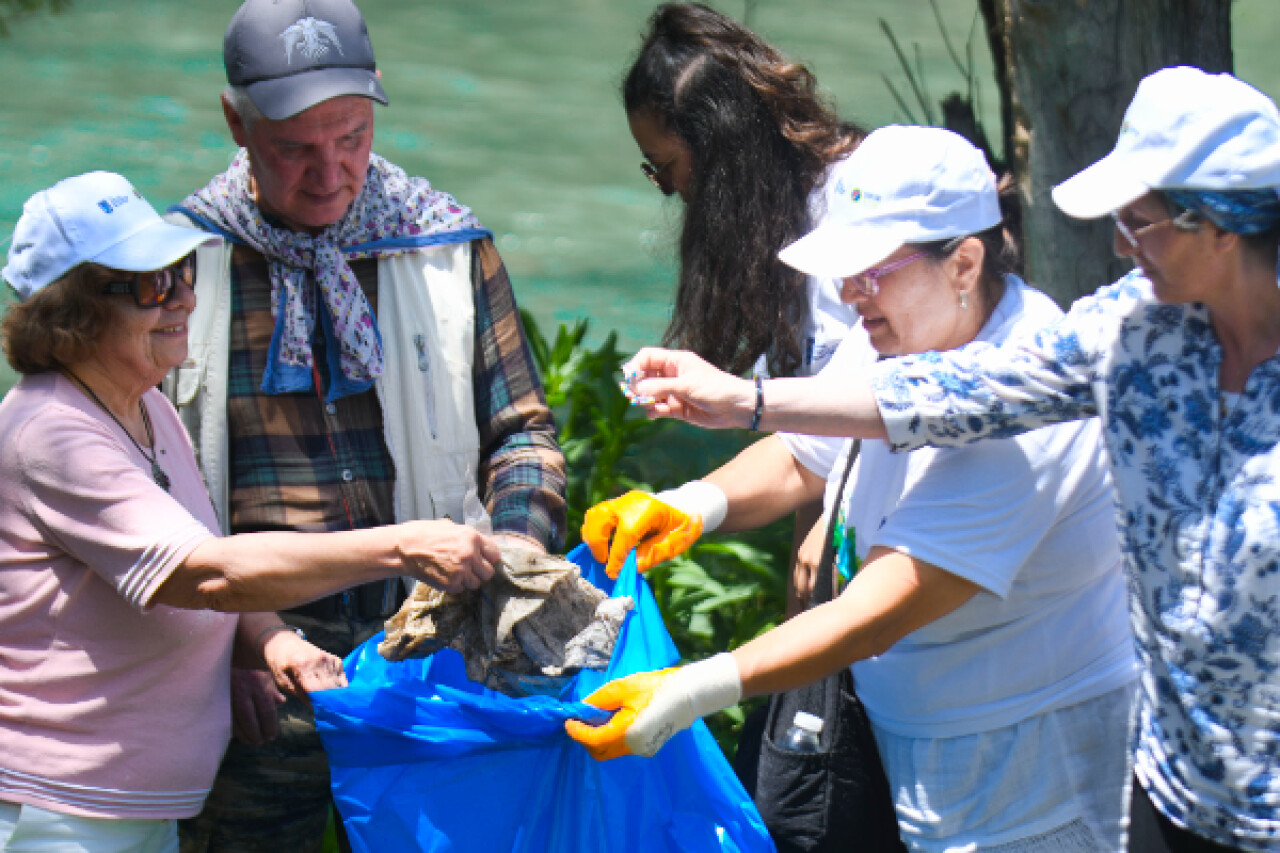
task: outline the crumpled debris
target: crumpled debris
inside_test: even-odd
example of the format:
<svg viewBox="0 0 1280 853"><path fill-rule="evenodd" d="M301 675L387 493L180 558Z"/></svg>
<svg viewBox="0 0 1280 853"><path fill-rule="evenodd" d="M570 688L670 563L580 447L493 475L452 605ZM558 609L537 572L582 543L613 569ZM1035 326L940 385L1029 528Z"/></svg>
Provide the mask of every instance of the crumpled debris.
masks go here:
<svg viewBox="0 0 1280 853"><path fill-rule="evenodd" d="M390 661L427 656L443 648L453 648L463 656L467 678L508 695L555 695L581 669L604 670L608 665L625 615L634 605L629 597L612 599L581 578L578 566L565 559L518 548L502 548L503 562L481 589L447 594L421 583L386 625L386 636L378 651Z"/></svg>

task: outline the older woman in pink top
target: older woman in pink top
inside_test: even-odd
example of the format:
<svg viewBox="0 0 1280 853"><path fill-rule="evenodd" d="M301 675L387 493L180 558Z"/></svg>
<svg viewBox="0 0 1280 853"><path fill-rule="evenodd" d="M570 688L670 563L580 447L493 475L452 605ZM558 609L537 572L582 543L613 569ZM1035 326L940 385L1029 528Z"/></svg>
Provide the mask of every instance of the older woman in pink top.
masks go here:
<svg viewBox="0 0 1280 853"><path fill-rule="evenodd" d="M494 542L449 521L423 521L369 530L324 534L262 533L216 538L218 526L185 432L174 410L154 386L187 356L187 320L194 307L195 249L208 235L166 224L123 177L100 171L65 180L27 201L2 276L20 297L3 324L5 356L23 377L0 404L0 684L0 850L177 851L175 819L199 813L231 731L228 683L233 651L240 665L266 665L300 692L343 684L341 662L289 631L273 613L366 581L406 574L443 589L476 588L491 575L499 554Z"/></svg>

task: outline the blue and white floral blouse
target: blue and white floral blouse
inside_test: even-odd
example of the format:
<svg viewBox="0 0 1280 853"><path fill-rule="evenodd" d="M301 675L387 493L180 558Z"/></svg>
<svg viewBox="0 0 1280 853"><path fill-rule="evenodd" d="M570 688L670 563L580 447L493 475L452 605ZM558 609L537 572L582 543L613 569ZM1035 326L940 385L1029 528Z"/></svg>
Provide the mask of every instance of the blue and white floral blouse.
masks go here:
<svg viewBox="0 0 1280 853"><path fill-rule="evenodd" d="M1077 303L1063 320L1038 334L999 346L984 345L881 362L872 371L875 394L895 450L958 445L985 438L1010 436L1052 423L1098 415L1102 420L1117 496L1117 517L1129 580L1131 616L1142 664L1135 769L1158 808L1176 823L1214 841L1256 851L1275 850L1280 827L1280 358L1271 358L1254 368L1242 395L1222 394L1217 383L1222 352L1203 304L1159 304L1145 278L1137 271Z"/></svg>

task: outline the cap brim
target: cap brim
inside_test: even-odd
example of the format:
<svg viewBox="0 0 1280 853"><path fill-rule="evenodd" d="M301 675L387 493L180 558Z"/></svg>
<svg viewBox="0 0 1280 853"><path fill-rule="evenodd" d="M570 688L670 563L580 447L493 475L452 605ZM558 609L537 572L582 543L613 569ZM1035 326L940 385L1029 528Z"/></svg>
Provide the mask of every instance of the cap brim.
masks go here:
<svg viewBox="0 0 1280 853"><path fill-rule="evenodd" d="M1135 163L1130 159L1114 151L1107 156L1052 189L1052 197L1056 205L1069 216L1083 220L1100 218L1124 207L1149 192L1151 188L1136 177Z"/></svg>
<svg viewBox="0 0 1280 853"><path fill-rule="evenodd" d="M785 247L778 256L781 261L804 273L822 278L842 278L860 273L882 261L903 245L905 241L897 229L889 228L828 223L819 226L804 237Z"/></svg>
<svg viewBox="0 0 1280 853"><path fill-rule="evenodd" d="M161 269L174 263L204 244L217 244L223 242L221 237L190 228L158 220L140 229L89 260L100 265L119 270L133 272L143 272Z"/></svg>
<svg viewBox="0 0 1280 853"><path fill-rule="evenodd" d="M357 96L372 99L384 105L389 102L375 71L362 68L330 67L307 71L285 77L259 81L246 86L246 90L253 103L266 118L277 121L289 118L319 103L341 96Z"/></svg>

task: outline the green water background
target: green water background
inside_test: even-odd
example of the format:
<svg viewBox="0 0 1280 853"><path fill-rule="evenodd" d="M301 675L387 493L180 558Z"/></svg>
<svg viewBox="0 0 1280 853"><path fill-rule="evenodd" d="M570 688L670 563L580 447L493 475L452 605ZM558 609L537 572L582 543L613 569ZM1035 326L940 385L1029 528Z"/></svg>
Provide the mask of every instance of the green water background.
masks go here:
<svg viewBox="0 0 1280 853"><path fill-rule="evenodd" d="M643 180L619 102L618 83L653 3L633 0L473 0L461 4L428 0L361 0L391 103L377 113L375 151L460 197L494 233L521 302L546 326L590 316L595 340L615 329L625 349L656 341L668 320L674 276L673 239L680 211ZM68 175L99 168L122 172L160 209L176 202L225 167L234 151L220 110L222 33L239 0L76 0L68 13L25 18L0 46L0 241L9 235L27 196ZM872 127L905 119L880 76L888 75L905 95L909 88L877 19L886 19L908 52L918 42L925 81L934 100L966 83L948 56L929 4L919 0L758 0L713 4L740 20L751 6L751 26L789 55L810 65L842 115ZM1280 21L1275 0L1236 0L1233 9L1236 72L1274 97L1280 94ZM972 35L984 116L992 137L998 136L997 99L984 35L979 24ZM939 0L947 30L961 53L975 23L975 0ZM0 391L9 388L13 375L0 363Z"/></svg>

